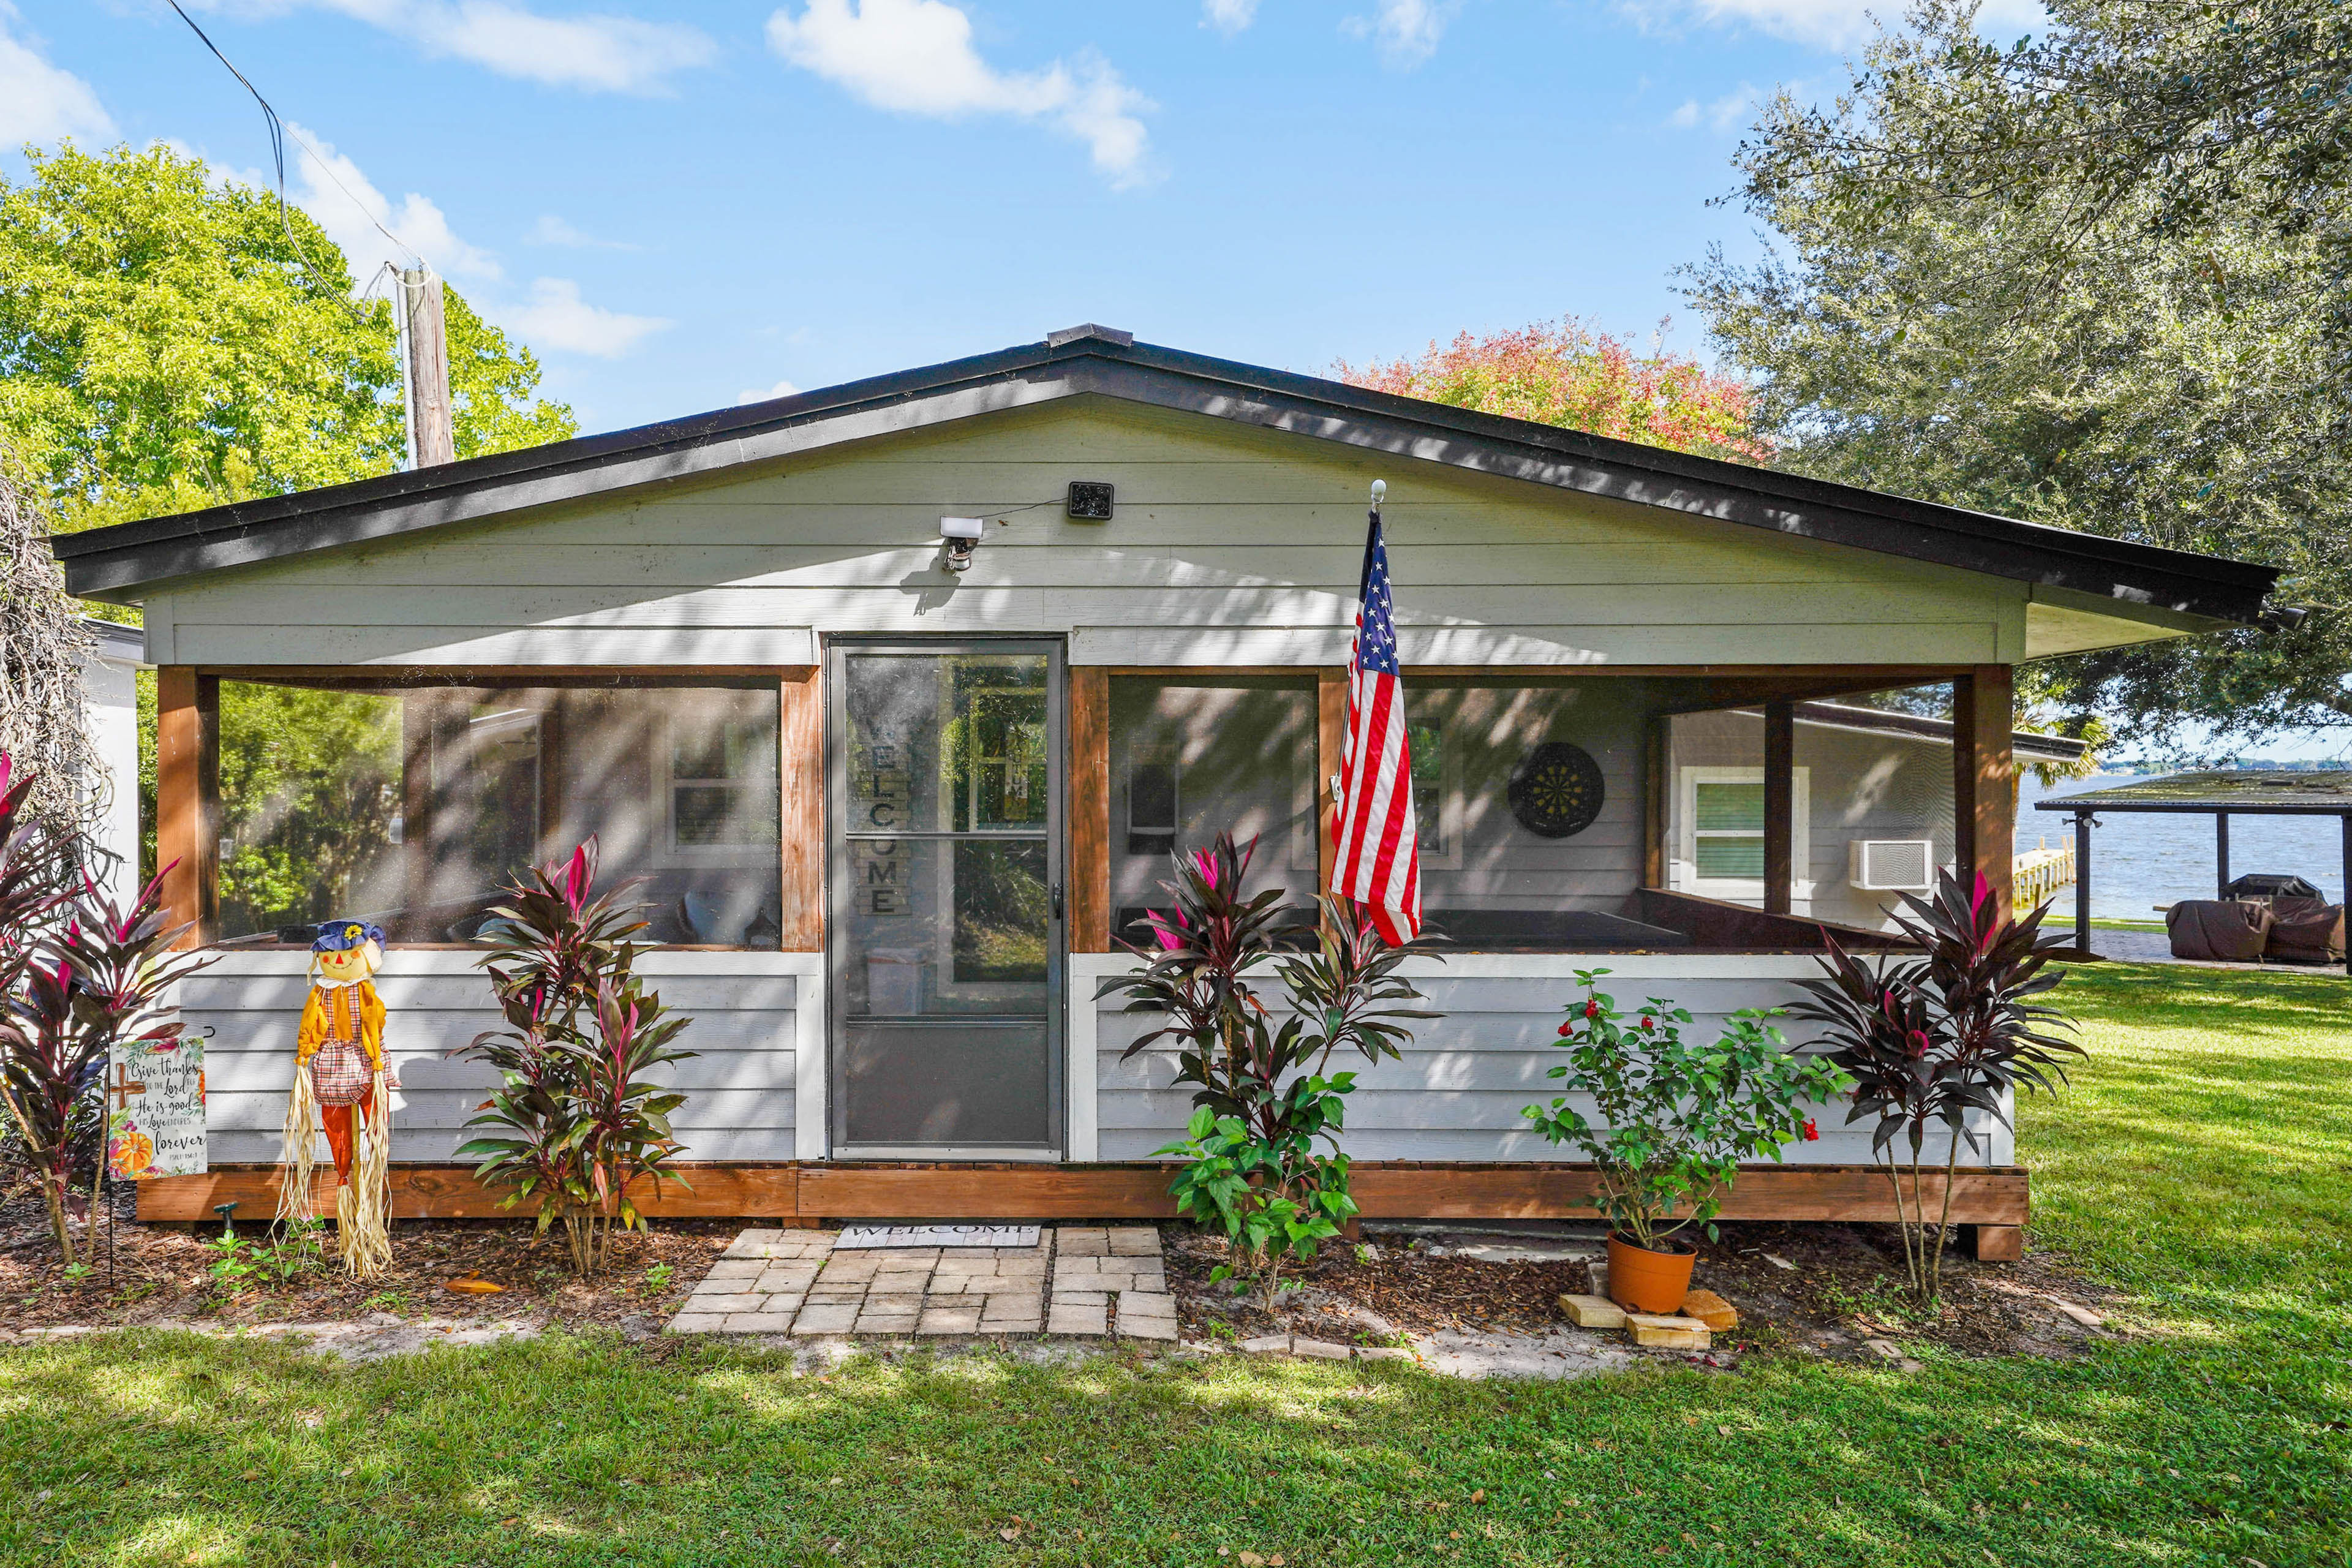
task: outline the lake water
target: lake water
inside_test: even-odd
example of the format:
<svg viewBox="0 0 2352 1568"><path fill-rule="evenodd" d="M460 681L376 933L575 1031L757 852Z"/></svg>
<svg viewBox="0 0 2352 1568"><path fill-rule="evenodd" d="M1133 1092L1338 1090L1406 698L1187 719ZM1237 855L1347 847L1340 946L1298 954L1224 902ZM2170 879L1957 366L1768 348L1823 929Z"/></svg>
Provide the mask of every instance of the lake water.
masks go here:
<svg viewBox="0 0 2352 1568"><path fill-rule="evenodd" d="M2091 887L2095 916L2145 921L2159 920L2152 905L2215 896L2215 835L2212 816L2110 812L2100 816L2092 830ZM2271 872L2297 875L2316 885L2331 901L2343 900L2342 825L2336 816L2239 816L2230 818L2231 873ZM2034 802L2118 786L2133 781L2123 775L2107 775L2043 786L2028 773L2022 776L2017 816L2017 846L2021 853L2044 842L2055 847L2071 838L2074 820L2068 814L2036 811ZM2053 915L2063 921L2072 920L2074 896L2071 889L2057 895Z"/></svg>

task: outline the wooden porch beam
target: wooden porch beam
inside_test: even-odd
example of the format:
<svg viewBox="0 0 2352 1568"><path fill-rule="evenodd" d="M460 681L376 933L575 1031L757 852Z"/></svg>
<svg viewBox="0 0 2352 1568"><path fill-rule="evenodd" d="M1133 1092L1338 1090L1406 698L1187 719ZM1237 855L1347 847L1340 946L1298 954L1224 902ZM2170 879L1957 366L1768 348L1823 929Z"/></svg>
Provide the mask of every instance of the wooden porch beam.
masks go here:
<svg viewBox="0 0 2352 1568"><path fill-rule="evenodd" d="M1336 862L1336 843L1333 832L1337 802L1329 782L1342 772L1347 738L1348 669L1326 668L1318 671L1318 749L1313 796L1316 803L1318 858L1317 897L1330 888Z"/></svg>
<svg viewBox="0 0 2352 1568"><path fill-rule="evenodd" d="M1768 914L1790 914L1795 870L1793 863L1794 814L1794 705L1786 700L1765 704L1763 750L1763 909Z"/></svg>
<svg viewBox="0 0 2352 1568"><path fill-rule="evenodd" d="M2006 915L2011 908L2011 875L2014 853L2013 671L2006 665L1980 665L1953 682L1955 863L1965 883L1980 875L1991 888L1999 909Z"/></svg>
<svg viewBox="0 0 2352 1568"><path fill-rule="evenodd" d="M1108 672L1097 667L1073 667L1068 671L1067 772L1068 863L1066 873L1069 889L1067 937L1070 952L1094 953L1112 952L1109 872L1110 800Z"/></svg>
<svg viewBox="0 0 2352 1568"><path fill-rule="evenodd" d="M780 826L780 949L788 952L824 952L825 945L825 809L823 686L818 667L796 667L783 670L779 680L778 768Z"/></svg>
<svg viewBox="0 0 2352 1568"><path fill-rule="evenodd" d="M163 898L173 922L194 921L195 926L176 944L184 948L200 946L215 938L218 926L218 679L184 666L163 666L156 670L158 703L156 816L157 868L163 877Z"/></svg>

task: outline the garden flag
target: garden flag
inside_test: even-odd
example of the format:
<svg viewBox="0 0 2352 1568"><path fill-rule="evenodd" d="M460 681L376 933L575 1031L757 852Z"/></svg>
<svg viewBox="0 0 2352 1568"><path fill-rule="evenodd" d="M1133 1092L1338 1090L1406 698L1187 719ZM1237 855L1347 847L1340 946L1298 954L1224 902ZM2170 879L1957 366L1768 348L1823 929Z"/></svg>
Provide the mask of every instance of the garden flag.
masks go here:
<svg viewBox="0 0 2352 1568"><path fill-rule="evenodd" d="M1421 931L1416 819L1405 706L1393 620L1389 571L1377 499L1370 515L1349 688L1348 730L1337 798L1332 890L1364 906L1381 934L1392 944L1411 941Z"/></svg>

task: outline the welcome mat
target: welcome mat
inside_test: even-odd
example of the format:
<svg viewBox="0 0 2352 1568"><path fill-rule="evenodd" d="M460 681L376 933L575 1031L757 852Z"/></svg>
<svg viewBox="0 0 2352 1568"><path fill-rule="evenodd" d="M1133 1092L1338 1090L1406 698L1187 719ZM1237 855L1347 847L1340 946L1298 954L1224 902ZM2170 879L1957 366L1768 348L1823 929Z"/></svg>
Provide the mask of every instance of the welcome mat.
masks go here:
<svg viewBox="0 0 2352 1568"><path fill-rule="evenodd" d="M932 1247L936 1247L1034 1248L1040 1241L1041 1227L1034 1226L929 1225L881 1226L844 1226L834 1243L834 1250Z"/></svg>

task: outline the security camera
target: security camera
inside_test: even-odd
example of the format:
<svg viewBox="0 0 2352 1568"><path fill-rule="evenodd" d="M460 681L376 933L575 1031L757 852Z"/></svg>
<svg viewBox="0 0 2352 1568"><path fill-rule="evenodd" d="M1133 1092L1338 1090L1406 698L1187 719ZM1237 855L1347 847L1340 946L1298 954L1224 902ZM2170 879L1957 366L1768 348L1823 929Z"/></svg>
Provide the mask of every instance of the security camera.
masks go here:
<svg viewBox="0 0 2352 1568"><path fill-rule="evenodd" d="M940 519L940 531L945 546L945 567L951 572L961 573L969 569L977 542L982 538L985 531L985 519L948 516Z"/></svg>

